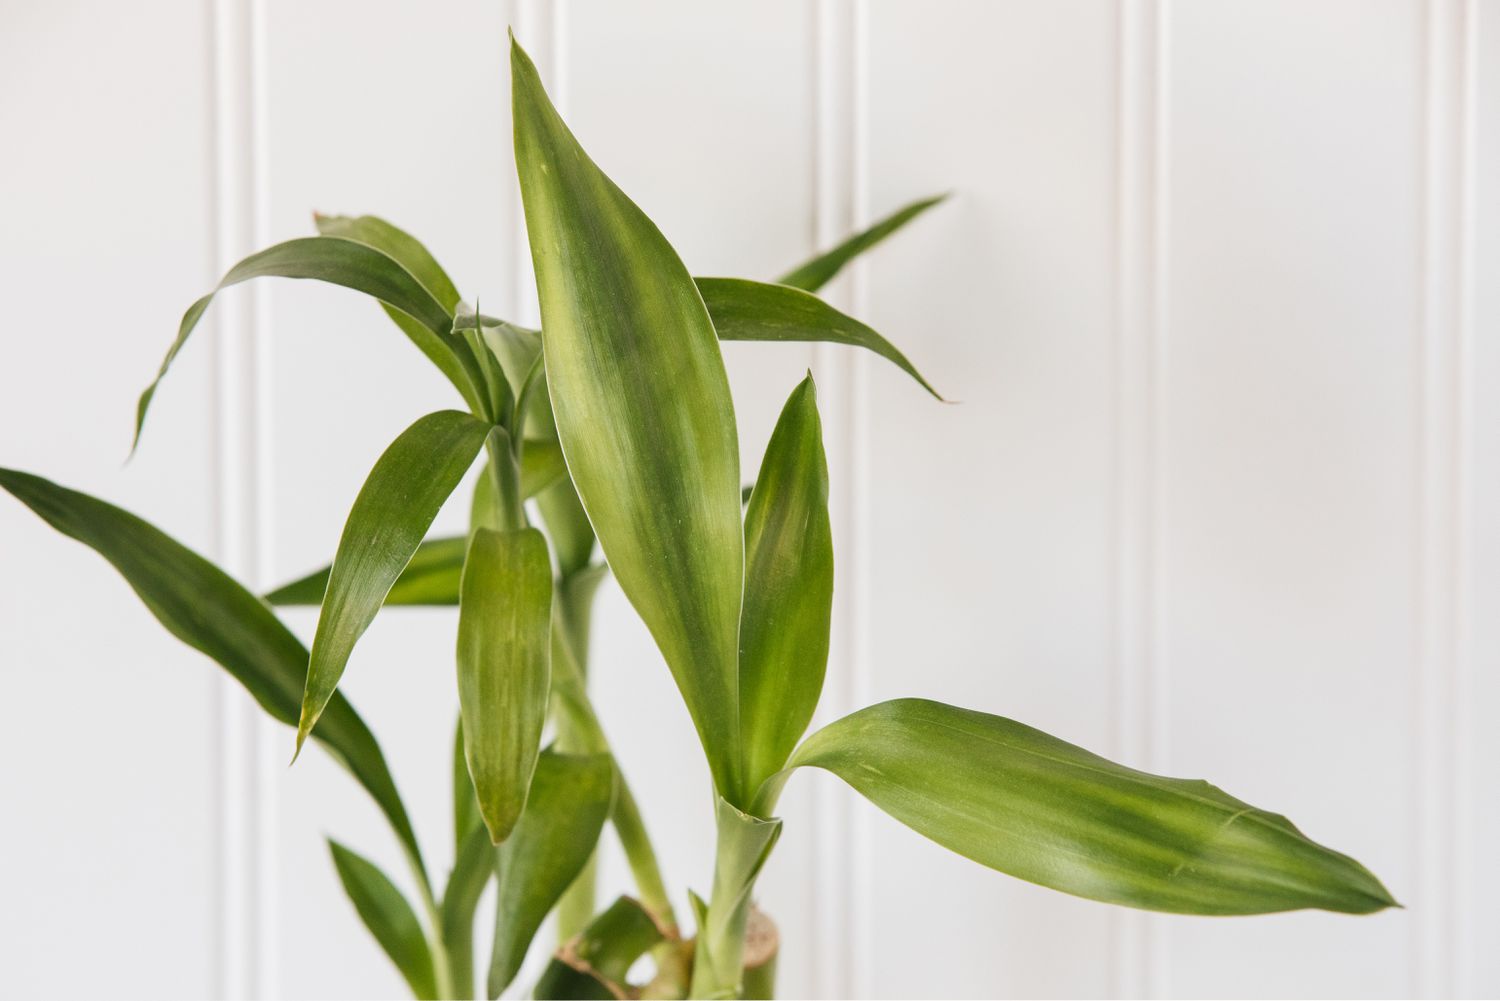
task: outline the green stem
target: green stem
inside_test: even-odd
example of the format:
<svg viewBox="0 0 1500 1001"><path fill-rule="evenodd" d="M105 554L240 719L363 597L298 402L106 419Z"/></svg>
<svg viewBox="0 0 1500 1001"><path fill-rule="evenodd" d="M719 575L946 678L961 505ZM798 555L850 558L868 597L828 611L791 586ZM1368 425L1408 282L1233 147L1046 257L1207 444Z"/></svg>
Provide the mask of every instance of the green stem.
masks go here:
<svg viewBox="0 0 1500 1001"><path fill-rule="evenodd" d="M696 998L741 997L746 931L754 884L780 833L781 821L759 818L741 811L721 798L716 798L717 848L712 893L705 912L700 917L690 996Z"/></svg>
<svg viewBox="0 0 1500 1001"><path fill-rule="evenodd" d="M488 466L495 488L496 519L501 530L513 530L525 527L528 521L522 499L520 465L519 456L511 446L509 436L504 429L496 427L486 437L485 446L490 460Z"/></svg>
<svg viewBox="0 0 1500 1001"><path fill-rule="evenodd" d="M420 860L408 850L404 853L417 884L427 922L427 936L433 959L437 993L440 998L455 998L454 987L448 952L442 936L443 925L437 902L427 874Z"/></svg>

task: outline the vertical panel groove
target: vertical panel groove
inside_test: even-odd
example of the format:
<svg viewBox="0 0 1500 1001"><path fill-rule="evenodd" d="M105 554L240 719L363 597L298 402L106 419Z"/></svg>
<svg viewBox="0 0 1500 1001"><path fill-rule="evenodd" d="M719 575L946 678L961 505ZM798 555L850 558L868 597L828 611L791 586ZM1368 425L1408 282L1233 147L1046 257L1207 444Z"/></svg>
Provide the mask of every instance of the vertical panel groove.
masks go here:
<svg viewBox="0 0 1500 1001"><path fill-rule="evenodd" d="M1447 996L1465 990L1472 962L1468 895L1471 812L1466 800L1473 743L1467 707L1472 684L1467 646L1471 587L1469 562L1472 468L1472 221L1475 143L1474 4L1468 0L1429 0L1424 9L1420 269L1421 303L1418 330L1418 446L1419 452L1417 642L1417 919L1414 923L1417 990L1423 996Z"/></svg>
<svg viewBox="0 0 1500 1001"><path fill-rule="evenodd" d="M275 992L274 910L275 851L273 734L250 700L227 678L220 679L216 702L218 775L215 978L218 992L227 997L270 995ZM214 313L214 474L216 551L222 567L252 588L264 583L270 525L270 346L265 290L250 288L228 295ZM264 13L260 0L214 0L211 8L213 120L213 220L216 279L237 260L266 242L267 187L264 76Z"/></svg>
<svg viewBox="0 0 1500 1001"><path fill-rule="evenodd" d="M1169 11L1156 0L1121 0L1116 8L1117 52L1114 387L1112 588L1113 592L1113 680L1117 755L1135 766L1161 771L1166 764L1167 683L1164 651L1161 567L1164 518L1164 434L1165 430L1167 137L1166 32ZM1165 992L1164 925L1147 914L1120 910L1114 914L1112 980L1116 996L1155 996Z"/></svg>

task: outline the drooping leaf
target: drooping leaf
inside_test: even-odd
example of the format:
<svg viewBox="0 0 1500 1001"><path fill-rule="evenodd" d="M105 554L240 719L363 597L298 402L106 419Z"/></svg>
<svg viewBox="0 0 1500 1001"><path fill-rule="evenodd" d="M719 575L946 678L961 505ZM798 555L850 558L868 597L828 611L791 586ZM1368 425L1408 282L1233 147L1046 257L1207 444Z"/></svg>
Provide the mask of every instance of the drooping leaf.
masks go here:
<svg viewBox="0 0 1500 1001"><path fill-rule="evenodd" d="M789 342L827 342L861 347L885 358L908 374L934 397L943 399L899 349L870 327L832 307L815 295L787 285L776 285L735 278L697 278L697 282L720 339Z"/></svg>
<svg viewBox="0 0 1500 1001"><path fill-rule="evenodd" d="M0 485L60 532L94 549L117 569L156 618L172 635L213 659L234 677L272 718L291 726L296 723L308 658L307 651L266 604L208 561L141 519L110 504L27 473L0 468ZM418 871L422 868L421 856L410 821L377 741L359 715L343 696L336 693L325 709L315 738L354 775L385 815Z"/></svg>
<svg viewBox="0 0 1500 1001"><path fill-rule="evenodd" d="M949 849L1001 872L1071 894L1151 910L1210 915L1251 914L1310 908L1367 914L1396 904L1377 878L1356 861L1311 841L1285 818L1255 808L1204 782L1162 777L1129 769L1012 720L919 699L902 699L865 708L814 733L794 754L787 770L764 785L759 805L768 810L791 768L813 765L833 772L893 817Z"/></svg>
<svg viewBox="0 0 1500 1001"><path fill-rule="evenodd" d="M408 983L417 999L434 999L438 997L433 960L427 940L412 908L400 891L376 865L330 838L328 842L335 867L345 890L365 925Z"/></svg>
<svg viewBox="0 0 1500 1001"><path fill-rule="evenodd" d="M480 527L473 533L463 571L458 628L458 687L464 727L465 752L483 818L494 843L501 843L511 832L524 809L549 705L552 570L545 538L534 528L501 533Z"/></svg>
<svg viewBox="0 0 1500 1001"><path fill-rule="evenodd" d="M783 766L811 719L821 693L828 657L833 589L833 546L828 510L828 475L814 385L810 375L790 395L771 438L745 515L746 581L740 635L740 706L747 781L752 788Z"/></svg>
<svg viewBox="0 0 1500 1001"><path fill-rule="evenodd" d="M419 281L450 317L461 300L457 289L445 271L423 244L405 231L378 217L369 215L354 217L315 213L314 220L319 234L354 240L376 248L394 260Z"/></svg>
<svg viewBox="0 0 1500 1001"><path fill-rule="evenodd" d="M549 750L540 756L532 782L531 793L519 823L498 851L497 870L498 885L495 936L487 985L490 998L496 998L513 980L540 925L591 856L614 797L615 773L608 755L573 756Z"/></svg>
<svg viewBox="0 0 1500 1001"><path fill-rule="evenodd" d="M496 851L487 832L479 820L476 806L473 825L458 847L454 866L445 887L440 907L441 934L448 956L455 997L468 998L473 997L474 979L474 921L479 900L495 868ZM462 766L462 747L458 748L458 763Z"/></svg>
<svg viewBox="0 0 1500 1001"><path fill-rule="evenodd" d="M622 896L592 919L576 938L563 944L537 983L533 996L539 999L559 999L563 1001L580 1001L584 999L613 999L630 994L626 979L630 966L664 939L662 931L646 908L632 898Z"/></svg>
<svg viewBox="0 0 1500 1001"><path fill-rule="evenodd" d="M416 551L428 527L481 448L491 426L473 417L456 411L439 411L419 419L398 437L376 463L356 498L336 552L313 643L296 742L299 749L334 691L353 648Z"/></svg>
<svg viewBox="0 0 1500 1001"><path fill-rule="evenodd" d="M949 197L945 194L914 202L881 219L866 229L850 237L832 249L811 259L778 279L779 284L814 292L826 285L848 262L876 245L925 211Z"/></svg>
<svg viewBox="0 0 1500 1001"><path fill-rule="evenodd" d="M558 432L571 476L619 584L652 632L682 692L708 756L717 789L739 799L737 711L737 639L743 560L739 505L738 451L732 402L716 334L692 279L659 230L588 158L553 107L528 56L512 44L512 92L516 158L541 307L546 374Z"/></svg>
<svg viewBox="0 0 1500 1001"><path fill-rule="evenodd" d="M157 375L138 401L135 434L137 442L150 404L157 387L219 290L254 278L277 277L319 280L365 293L416 321L401 327L458 388L472 408L477 403L473 373L467 369L451 338L451 316L420 281L388 255L376 248L349 238L320 236L296 239L272 246L242 260L227 272L215 289L192 304L182 318L176 338L165 357Z"/></svg>

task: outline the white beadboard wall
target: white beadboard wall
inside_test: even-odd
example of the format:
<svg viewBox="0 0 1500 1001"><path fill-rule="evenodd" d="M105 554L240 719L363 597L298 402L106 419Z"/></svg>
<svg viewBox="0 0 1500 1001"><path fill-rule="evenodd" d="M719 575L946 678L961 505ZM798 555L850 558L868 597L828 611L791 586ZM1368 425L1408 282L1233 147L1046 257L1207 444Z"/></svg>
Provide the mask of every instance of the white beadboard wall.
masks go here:
<svg viewBox="0 0 1500 1001"><path fill-rule="evenodd" d="M918 838L821 775L798 778L783 805L788 828L761 889L784 932L784 996L1491 996L1500 991L1500 795L1500 592L1500 393L1500 232L1500 4L1491 0L773 0L766 2L235 0L0 0L0 282L10 314L0 341L0 461L122 502L262 587L328 559L357 486L384 445L418 414L453 404L443 383L367 301L328 287L275 281L226 294L162 391L141 453L123 469L132 406L187 304L244 252L310 230L310 210L381 214L418 234L487 310L534 321L536 309L510 156L505 26L516 28L587 149L663 228L695 272L768 276L909 199L946 189L953 200L853 268L827 294L892 336L957 406L937 405L886 364L841 348L727 345L746 468L754 470L785 395L809 366L818 378L833 479L838 597L825 717L880 699L915 693L1014 716L1141 767L1214 780L1371 864L1408 908L1360 920L1316 913L1203 921L1114 910L993 875ZM401 997L402 985L344 901L321 839L335 835L405 877L384 824L342 773L317 754L286 770L290 733L259 720L247 697L161 631L102 562L0 497L0 668L9 714L0 734L0 922L6 994L48 997ZM623 597L606 590L594 626L599 702L681 896L709 882L707 773L667 672ZM451 612L398 610L381 616L350 664L345 687L379 734L435 867L449 863L448 750L454 713ZM628 882L611 844L604 881Z"/></svg>

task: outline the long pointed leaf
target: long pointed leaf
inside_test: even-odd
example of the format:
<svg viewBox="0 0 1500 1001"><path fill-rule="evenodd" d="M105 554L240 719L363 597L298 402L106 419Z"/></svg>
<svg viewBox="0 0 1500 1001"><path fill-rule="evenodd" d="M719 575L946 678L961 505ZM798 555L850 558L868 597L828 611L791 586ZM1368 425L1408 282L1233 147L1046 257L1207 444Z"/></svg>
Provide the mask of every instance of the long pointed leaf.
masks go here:
<svg viewBox="0 0 1500 1001"><path fill-rule="evenodd" d="M460 576L468 543L466 536L428 538L421 543L385 598L384 605L425 605L454 606L458 605ZM325 566L316 571L283 585L264 596L271 605L294 606L320 605L326 592L332 566Z"/></svg>
<svg viewBox="0 0 1500 1001"><path fill-rule="evenodd" d="M356 498L336 552L312 648L297 737L299 750L335 689L355 643L369 625L396 580L412 558L435 515L473 461L490 429L488 424L456 411L441 411L418 419L379 458Z"/></svg>
<svg viewBox="0 0 1500 1001"><path fill-rule="evenodd" d="M254 278L277 277L320 280L368 294L417 322L402 326L419 348L445 372L473 406L473 387L450 343L451 316L418 279L383 251L354 240L321 236L290 240L253 254L229 269L215 289L192 304L182 318L177 335L155 377L138 401L135 434L137 443L155 391L219 290Z"/></svg>
<svg viewBox="0 0 1500 1001"><path fill-rule="evenodd" d="M453 315L460 299L457 289L447 273L422 243L405 231L378 217L369 215L353 217L315 213L314 221L320 235L346 238L374 247L393 259L418 280L449 316Z"/></svg>
<svg viewBox="0 0 1500 1001"><path fill-rule="evenodd" d="M916 369L903 353L872 328L838 311L818 297L796 288L733 278L697 278L697 283L721 339L790 342L826 342L856 346L874 352L899 367L939 400L944 399Z"/></svg>
<svg viewBox="0 0 1500 1001"><path fill-rule="evenodd" d="M528 56L512 44L512 88L516 159L540 298L547 378L559 435L572 479L622 589L652 632L682 692L708 756L716 785L727 797L738 798L737 638L743 568L737 445L732 401L716 334L692 279L660 231L589 159L554 109Z"/></svg>
<svg viewBox="0 0 1500 1001"><path fill-rule="evenodd" d="M497 997L513 980L541 923L591 857L614 797L615 774L608 755L573 756L548 750L539 759L526 809L512 834L498 850L497 871L498 886L495 937L487 985L490 998Z"/></svg>
<svg viewBox="0 0 1500 1001"><path fill-rule="evenodd" d="M1129 769L1012 720L919 699L902 699L865 708L816 732L795 752L788 767L816 766L833 772L893 817L949 849L1001 872L1079 896L1151 910L1214 915L1263 913L1308 908L1367 914L1396 904L1384 886L1357 861L1311 841L1285 818L1255 808L1204 782L1161 777ZM763 786L760 806L769 807L787 771Z"/></svg>
<svg viewBox="0 0 1500 1001"><path fill-rule="evenodd" d="M508 838L523 810L537 759L548 706L552 593L551 565L545 538L535 528L501 533L482 528L473 533L463 571L458 628L458 687L464 727L465 752L483 819L495 844Z"/></svg>
<svg viewBox="0 0 1500 1001"><path fill-rule="evenodd" d="M828 475L814 385L810 375L789 397L770 440L746 514L746 584L741 626L740 698L747 781L753 787L784 765L813 716L823 684L829 647L833 583L833 544L828 509Z"/></svg>
<svg viewBox="0 0 1500 1001"><path fill-rule="evenodd" d="M433 960L427 940L412 908L400 891L377 866L344 846L330 839L328 843L335 867L346 892L364 924L403 976L417 999L434 999L438 997Z"/></svg>
<svg viewBox="0 0 1500 1001"><path fill-rule="evenodd" d="M848 262L876 245L930 208L944 201L948 196L944 194L914 202L885 217L866 229L850 237L832 249L811 259L778 279L778 283L814 292L826 285Z"/></svg>
<svg viewBox="0 0 1500 1001"><path fill-rule="evenodd" d="M117 569L156 618L174 636L213 659L240 682L270 716L291 726L296 723L308 658L307 651L266 604L208 561L141 519L111 504L27 473L0 468L0 485L60 532L94 549ZM335 694L325 709L316 739L355 776L386 816L416 868L422 869L421 856L410 821L378 744L360 716L342 695Z"/></svg>

